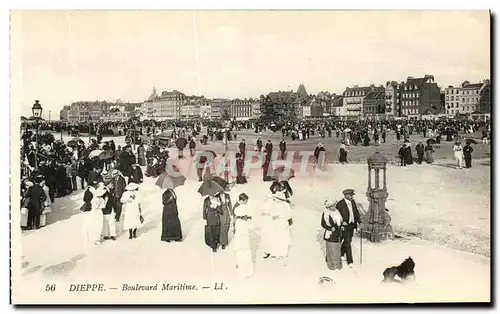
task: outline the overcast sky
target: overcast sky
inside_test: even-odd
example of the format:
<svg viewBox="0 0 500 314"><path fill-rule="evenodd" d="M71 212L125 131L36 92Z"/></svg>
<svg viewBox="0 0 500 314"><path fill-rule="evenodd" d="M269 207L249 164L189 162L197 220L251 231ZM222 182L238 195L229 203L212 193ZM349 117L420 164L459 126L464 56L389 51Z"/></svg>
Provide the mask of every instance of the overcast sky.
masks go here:
<svg viewBox="0 0 500 314"><path fill-rule="evenodd" d="M44 107L44 116L48 119L48 111L52 110L52 118L58 117L60 108L79 100L104 100L143 101L150 95L154 85L158 91L177 89L187 94L233 98L255 97L276 90L295 90L302 82L310 94L325 91L340 93L348 86L358 85L383 84L389 80L404 81L408 75L417 77L432 73L440 86L457 85L466 80L476 82L490 77L490 21L488 11L301 11L201 11L195 12L141 11L25 11L12 13L12 105L22 108L19 114L30 115L33 100L38 99Z"/></svg>

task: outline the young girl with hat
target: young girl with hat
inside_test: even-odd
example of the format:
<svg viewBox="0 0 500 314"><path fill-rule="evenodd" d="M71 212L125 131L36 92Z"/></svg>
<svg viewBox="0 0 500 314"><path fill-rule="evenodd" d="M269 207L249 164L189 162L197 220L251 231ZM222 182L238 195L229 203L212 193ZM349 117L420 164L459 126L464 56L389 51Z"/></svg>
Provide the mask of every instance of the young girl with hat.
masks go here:
<svg viewBox="0 0 500 314"><path fill-rule="evenodd" d="M140 201L138 197L137 192L139 185L135 183L130 183L126 186L126 190L123 194L120 201L123 203L123 211L125 216L124 221L124 229L129 229L129 239L137 238L137 229L143 221L142 215L141 214Z"/></svg>

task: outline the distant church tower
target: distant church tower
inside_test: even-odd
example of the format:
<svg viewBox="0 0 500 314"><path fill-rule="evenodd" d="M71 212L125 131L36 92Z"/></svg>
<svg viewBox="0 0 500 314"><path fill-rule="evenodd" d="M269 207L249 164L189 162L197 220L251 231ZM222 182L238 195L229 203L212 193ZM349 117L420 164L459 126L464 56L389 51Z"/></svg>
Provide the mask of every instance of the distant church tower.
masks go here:
<svg viewBox="0 0 500 314"><path fill-rule="evenodd" d="M307 92L303 84L300 84L298 88L296 94L297 92L297 95L301 98L307 98L310 96L307 93Z"/></svg>
<svg viewBox="0 0 500 314"><path fill-rule="evenodd" d="M154 100L157 96L156 88L154 86L153 89L152 93L149 97L148 100Z"/></svg>

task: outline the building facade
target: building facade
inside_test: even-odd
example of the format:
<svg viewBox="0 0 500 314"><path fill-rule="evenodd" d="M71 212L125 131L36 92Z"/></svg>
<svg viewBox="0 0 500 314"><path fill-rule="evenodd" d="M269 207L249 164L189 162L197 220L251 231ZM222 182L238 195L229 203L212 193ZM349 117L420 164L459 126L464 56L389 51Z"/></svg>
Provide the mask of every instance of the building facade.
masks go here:
<svg viewBox="0 0 500 314"><path fill-rule="evenodd" d="M104 101L92 101L94 102L85 101L73 102L70 106L65 106L63 110L67 111L67 121L71 122L102 121L125 121L131 117L136 108L140 108L140 103L115 103Z"/></svg>
<svg viewBox="0 0 500 314"><path fill-rule="evenodd" d="M357 116L359 117L363 116L363 100L369 93L374 92L386 92L383 86L376 87L374 84L367 87L360 87L356 85L352 88L347 87L343 94L343 104L346 108L342 112L342 116Z"/></svg>
<svg viewBox="0 0 500 314"><path fill-rule="evenodd" d="M60 120L64 121L68 121L69 113L71 106L64 106L60 111Z"/></svg>
<svg viewBox="0 0 500 314"><path fill-rule="evenodd" d="M256 119L261 117L261 111L260 104L261 106L259 99L253 98L251 98L252 116L253 119Z"/></svg>
<svg viewBox="0 0 500 314"><path fill-rule="evenodd" d="M482 113L489 114L491 113L491 89L490 80L484 80L483 85L483 86L480 91L480 105L479 105L481 114Z"/></svg>
<svg viewBox="0 0 500 314"><path fill-rule="evenodd" d="M399 89L400 87L398 83L394 81L388 81L387 83L386 81L385 92L385 107L386 105L385 113L389 116L400 116L400 93Z"/></svg>
<svg viewBox="0 0 500 314"><path fill-rule="evenodd" d="M460 87L449 86L444 90L445 104L445 113L451 116L459 114L469 114L477 112L481 112L481 101L482 93L487 85L489 85L489 80L485 80L481 83L474 83L472 84L468 81L463 82Z"/></svg>
<svg viewBox="0 0 500 314"><path fill-rule="evenodd" d="M337 117L345 116L347 115L346 106L344 106L344 103L343 96L339 95L336 95L332 97L331 107L330 114Z"/></svg>
<svg viewBox="0 0 500 314"><path fill-rule="evenodd" d="M170 92L168 91L163 91L160 96L156 94L156 89L153 89L153 92L149 98L144 104L147 108L147 116L151 119L160 120L179 119L182 113L181 111L182 106L186 103L187 97L184 93L174 90Z"/></svg>
<svg viewBox="0 0 500 314"><path fill-rule="evenodd" d="M320 105L322 108L322 115L324 116L328 116L333 115L332 102L333 99L336 95L333 93L325 92L323 91L317 94L315 98L316 103Z"/></svg>
<svg viewBox="0 0 500 314"><path fill-rule="evenodd" d="M297 94L292 91L280 91L276 92L272 92L265 96L261 96L261 117L270 119L279 118L292 118L299 117L302 110L301 106L301 102Z"/></svg>
<svg viewBox="0 0 500 314"><path fill-rule="evenodd" d="M460 102L460 98L461 92L459 87L448 86L444 91L445 97L445 113L448 115L455 115L459 113Z"/></svg>
<svg viewBox="0 0 500 314"><path fill-rule="evenodd" d="M253 114L253 109L252 105L253 103L253 99L233 99L235 100L231 100L231 119L242 120L247 120L252 118Z"/></svg>
<svg viewBox="0 0 500 314"><path fill-rule="evenodd" d="M203 118L211 118L212 107L211 106L211 101L209 100L207 100L206 103L200 105L200 117Z"/></svg>
<svg viewBox="0 0 500 314"><path fill-rule="evenodd" d="M402 82L400 85L401 103L401 116L412 117L417 117L420 115L431 115L443 113L445 109L441 107L440 93L440 89L434 81L434 75L426 75L422 78L418 78L408 77L406 82Z"/></svg>
<svg viewBox="0 0 500 314"><path fill-rule="evenodd" d="M472 84L465 80L462 85L460 98L460 102L459 113L464 114L469 114L475 112L479 112L480 108L480 91L483 86L483 83L478 83Z"/></svg>
<svg viewBox="0 0 500 314"><path fill-rule="evenodd" d="M385 91L374 91L366 95L363 99L363 110L364 116L370 116L372 117L380 115L385 115L386 111L386 95Z"/></svg>

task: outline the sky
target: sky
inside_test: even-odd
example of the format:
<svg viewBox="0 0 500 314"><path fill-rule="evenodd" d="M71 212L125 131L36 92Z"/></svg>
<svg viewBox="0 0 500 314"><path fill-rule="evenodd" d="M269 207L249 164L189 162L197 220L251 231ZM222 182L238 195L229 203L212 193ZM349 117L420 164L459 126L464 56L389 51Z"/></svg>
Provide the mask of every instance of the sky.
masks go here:
<svg viewBox="0 0 500 314"><path fill-rule="evenodd" d="M189 95L224 98L258 97L271 91L296 90L299 84L304 84L308 93L315 94L321 91L341 93L349 86L374 84L381 85L390 80L403 81L409 76L422 77L426 74L433 74L439 86L458 85L465 81L478 82L490 77L490 20L488 11L13 11L11 17L11 100L20 115L30 116L34 100L40 100L44 108L44 117L58 118L61 106L84 100L96 100L141 102L148 98L155 86L158 92L175 89Z"/></svg>

